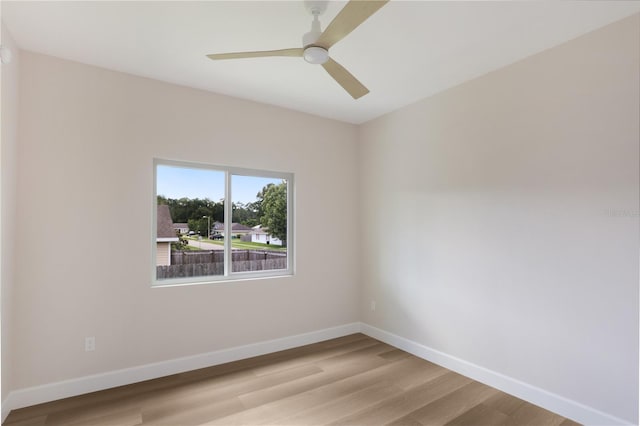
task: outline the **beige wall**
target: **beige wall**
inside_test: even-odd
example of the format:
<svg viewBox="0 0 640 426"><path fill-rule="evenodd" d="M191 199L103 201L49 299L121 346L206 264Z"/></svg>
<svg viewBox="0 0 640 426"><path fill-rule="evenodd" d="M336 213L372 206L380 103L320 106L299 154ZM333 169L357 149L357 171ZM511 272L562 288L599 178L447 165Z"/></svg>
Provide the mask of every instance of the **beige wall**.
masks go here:
<svg viewBox="0 0 640 426"><path fill-rule="evenodd" d="M282 337L357 321L358 280L356 175L356 130L354 126L278 108L199 91L23 51L21 66L18 224L21 234L17 249L18 285L15 290L15 366L15 389L22 388ZM152 253L153 157L296 173L296 277L151 289ZM331 250L317 241L318 224L331 222ZM96 352L84 353L84 336L96 336ZM44 216L56 226L33 227ZM56 244L34 244L33 240ZM125 233L120 223L129 224Z"/></svg>
<svg viewBox="0 0 640 426"><path fill-rule="evenodd" d="M11 388L11 382L13 374L13 359L11 355L12 343L11 339L14 333L12 318L13 307L12 298L15 281L15 261L14 246L17 234L16 202L17 172L17 149L18 105L19 65L20 53L10 35L2 23L2 45L10 49L13 55L11 63L1 65L1 100L2 104L1 117L1 139L0 152L1 186L0 191L1 197L0 248L1 266L1 321L2 349L1 353L2 367L1 400L5 400Z"/></svg>
<svg viewBox="0 0 640 426"><path fill-rule="evenodd" d="M638 251L640 16L634 16L362 125L360 132L362 227L362 317L368 324L638 424ZM377 310L370 311L370 300L377 300ZM384 230L384 244L380 244L380 230Z"/></svg>

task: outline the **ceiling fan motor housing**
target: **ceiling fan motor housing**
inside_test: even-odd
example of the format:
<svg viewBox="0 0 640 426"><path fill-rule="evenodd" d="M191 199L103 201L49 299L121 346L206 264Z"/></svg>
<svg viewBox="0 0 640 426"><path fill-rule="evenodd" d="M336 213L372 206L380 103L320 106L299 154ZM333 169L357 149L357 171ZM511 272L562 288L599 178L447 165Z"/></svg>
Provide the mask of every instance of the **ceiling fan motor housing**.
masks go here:
<svg viewBox="0 0 640 426"><path fill-rule="evenodd" d="M318 46L314 46L314 44L318 39L322 33L320 23L318 19L318 14L314 12L314 19L312 22L311 31L310 31L303 35L302 44L305 49L303 55L306 62L313 64L324 64L329 58L327 49Z"/></svg>
<svg viewBox="0 0 640 426"><path fill-rule="evenodd" d="M322 33L321 28L320 21L319 23L318 15L314 15L314 19L312 20L311 30L303 35L302 42L303 47L306 47L315 43L318 39Z"/></svg>

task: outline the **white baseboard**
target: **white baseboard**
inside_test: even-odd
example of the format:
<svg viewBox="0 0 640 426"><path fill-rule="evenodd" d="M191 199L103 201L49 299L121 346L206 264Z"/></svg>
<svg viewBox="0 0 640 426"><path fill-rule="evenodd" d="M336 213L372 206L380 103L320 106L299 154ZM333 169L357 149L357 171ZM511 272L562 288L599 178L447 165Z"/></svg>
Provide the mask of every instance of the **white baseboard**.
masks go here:
<svg viewBox="0 0 640 426"><path fill-rule="evenodd" d="M99 374L28 388L11 391L2 403L2 423L12 410L51 401L170 375L239 360L301 346L360 332L417 356L554 412L585 425L632 425L633 423L616 417L550 392L450 355L364 323L352 323L292 336L181 358Z"/></svg>
<svg viewBox="0 0 640 426"><path fill-rule="evenodd" d="M12 409L13 400L12 395L10 392L7 397L1 402L1 422L4 422L7 417Z"/></svg>
<svg viewBox="0 0 640 426"><path fill-rule="evenodd" d="M351 323L339 326L281 338L207 353L93 375L12 391L2 403L2 423L6 418L11 410L115 387L221 364L288 349L360 332L360 323Z"/></svg>
<svg viewBox="0 0 640 426"><path fill-rule="evenodd" d="M410 353L416 356L434 363L480 382L488 385L551 411L585 425L600 425L604 426L623 425L630 425L634 423L616 417L569 399L477 365L383 330L377 328L361 322L360 331L364 334Z"/></svg>

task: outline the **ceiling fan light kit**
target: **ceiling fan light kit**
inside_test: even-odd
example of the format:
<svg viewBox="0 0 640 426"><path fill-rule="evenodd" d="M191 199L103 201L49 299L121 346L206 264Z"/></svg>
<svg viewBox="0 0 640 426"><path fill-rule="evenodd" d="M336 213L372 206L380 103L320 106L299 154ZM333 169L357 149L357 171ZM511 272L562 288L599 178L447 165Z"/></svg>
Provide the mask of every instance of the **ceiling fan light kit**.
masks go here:
<svg viewBox="0 0 640 426"><path fill-rule="evenodd" d="M328 51L321 47L311 46L306 48L305 49L303 54L304 60L311 64L323 64L328 61L329 57Z"/></svg>
<svg viewBox="0 0 640 426"><path fill-rule="evenodd" d="M282 56L303 57L308 63L322 65L329 75L355 99L359 98L369 93L368 89L343 67L329 56L329 48L345 37L388 2L388 0L352 0L348 2L322 33L319 17L326 9L328 1L324 0L305 0L305 6L313 16L311 31L303 35L303 47L269 51L247 52L240 52L221 54L211 54L206 56L214 60Z"/></svg>

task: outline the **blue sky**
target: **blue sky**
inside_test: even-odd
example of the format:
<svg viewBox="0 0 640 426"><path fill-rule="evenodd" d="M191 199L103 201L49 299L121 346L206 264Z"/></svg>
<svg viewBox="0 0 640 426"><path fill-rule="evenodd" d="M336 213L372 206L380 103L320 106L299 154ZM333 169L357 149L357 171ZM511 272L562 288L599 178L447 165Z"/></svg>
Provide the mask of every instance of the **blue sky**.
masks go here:
<svg viewBox="0 0 640 426"><path fill-rule="evenodd" d="M224 172L195 168L190 168L162 165L157 165L157 194L176 199L185 197L190 198L208 198L214 201L218 201L224 197ZM240 202L245 203L255 201L257 193L265 186L270 183L279 184L282 180L280 179L233 175L232 180L232 192L233 202Z"/></svg>

